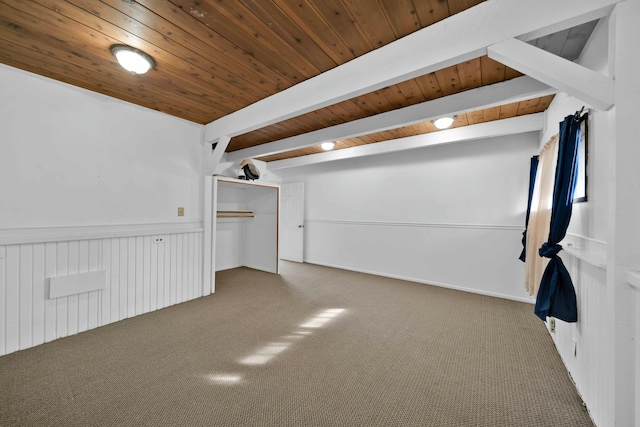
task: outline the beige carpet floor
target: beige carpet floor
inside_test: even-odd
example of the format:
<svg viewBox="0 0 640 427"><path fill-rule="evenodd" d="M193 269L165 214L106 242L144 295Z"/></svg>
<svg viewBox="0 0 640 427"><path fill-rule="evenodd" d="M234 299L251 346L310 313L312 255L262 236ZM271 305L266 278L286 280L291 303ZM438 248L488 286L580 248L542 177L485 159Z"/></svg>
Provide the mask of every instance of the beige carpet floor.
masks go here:
<svg viewBox="0 0 640 427"><path fill-rule="evenodd" d="M283 262L281 276L241 268L218 273L216 294L15 353L0 358L0 426L511 426L589 426L593 425L541 321L533 313L532 305L429 286L306 264Z"/></svg>

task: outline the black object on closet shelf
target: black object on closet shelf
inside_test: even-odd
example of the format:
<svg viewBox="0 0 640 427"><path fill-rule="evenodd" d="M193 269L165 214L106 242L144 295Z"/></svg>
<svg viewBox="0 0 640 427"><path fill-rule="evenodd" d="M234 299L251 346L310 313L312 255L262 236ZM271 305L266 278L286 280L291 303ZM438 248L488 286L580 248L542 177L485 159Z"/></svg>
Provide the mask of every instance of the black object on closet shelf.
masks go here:
<svg viewBox="0 0 640 427"><path fill-rule="evenodd" d="M258 168L254 165L251 159L246 159L241 162L239 166L243 171L247 180L255 180L260 178L260 172Z"/></svg>

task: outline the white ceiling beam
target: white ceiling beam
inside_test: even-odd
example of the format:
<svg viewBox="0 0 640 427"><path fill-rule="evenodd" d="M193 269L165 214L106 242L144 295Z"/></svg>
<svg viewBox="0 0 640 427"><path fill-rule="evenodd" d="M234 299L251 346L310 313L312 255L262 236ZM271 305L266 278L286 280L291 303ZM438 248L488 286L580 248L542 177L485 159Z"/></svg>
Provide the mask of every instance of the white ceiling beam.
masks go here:
<svg viewBox="0 0 640 427"><path fill-rule="evenodd" d="M304 166L320 163L358 157L382 154L444 144L510 135L543 130L544 123L544 113L538 113L478 124L420 135L395 139L377 143L322 153L275 161L267 163L267 169L271 171L281 169Z"/></svg>
<svg viewBox="0 0 640 427"><path fill-rule="evenodd" d="M232 137L364 94L390 85L432 72L485 54L487 47L507 39L516 37L582 16L607 9L622 0L538 0L492 0L480 4L420 30L373 51L210 123L205 126L205 141L218 140L223 134Z"/></svg>
<svg viewBox="0 0 640 427"><path fill-rule="evenodd" d="M509 39L488 47L488 56L493 59L519 71L579 99L592 106L602 110L609 110L614 104L614 80L578 64L516 39Z"/></svg>
<svg viewBox="0 0 640 427"><path fill-rule="evenodd" d="M553 94L556 90L530 77L524 76L512 80L478 88L430 101L342 124L318 130L272 142L227 153L227 160L234 161L276 154L316 145L322 142L344 139L383 131L430 120L438 117L454 115Z"/></svg>
<svg viewBox="0 0 640 427"><path fill-rule="evenodd" d="M224 154L230 140L230 137L226 136L221 136L218 140L210 142L205 141L204 145L205 155L205 175L211 175L214 173L217 166L220 162Z"/></svg>

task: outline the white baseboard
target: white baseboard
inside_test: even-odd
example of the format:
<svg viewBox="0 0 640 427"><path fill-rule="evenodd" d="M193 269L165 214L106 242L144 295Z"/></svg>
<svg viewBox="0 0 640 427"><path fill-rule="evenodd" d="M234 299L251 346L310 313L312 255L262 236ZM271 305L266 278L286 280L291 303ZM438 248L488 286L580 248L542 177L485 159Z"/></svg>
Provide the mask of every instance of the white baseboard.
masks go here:
<svg viewBox="0 0 640 427"><path fill-rule="evenodd" d="M429 285L461 291L499 298L532 304L535 304L535 300L526 298L509 295L486 291L454 285L444 283L435 281L431 281L398 275L390 274L368 270L327 263L317 262L309 260L303 261L306 263L357 272L407 281Z"/></svg>

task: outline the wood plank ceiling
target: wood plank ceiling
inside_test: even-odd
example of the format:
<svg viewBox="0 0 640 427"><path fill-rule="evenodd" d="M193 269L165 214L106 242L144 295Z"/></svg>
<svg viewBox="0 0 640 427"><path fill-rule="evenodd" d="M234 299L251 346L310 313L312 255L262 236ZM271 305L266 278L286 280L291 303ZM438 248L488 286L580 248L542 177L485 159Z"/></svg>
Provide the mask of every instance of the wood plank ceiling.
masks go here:
<svg viewBox="0 0 640 427"><path fill-rule="evenodd" d="M0 59L2 63L202 124L208 123L418 30L476 5L484 0L94 0L0 0ZM233 138L226 151L232 151L335 125L516 77L519 73L485 56L367 94ZM459 126L544 111L553 97L546 97L458 116L455 126ZM132 75L118 66L109 49L113 44L126 44L144 51L155 59L156 67L144 76ZM338 142L337 149L433 131L430 122ZM316 146L262 158L267 161L288 158L317 152Z"/></svg>

